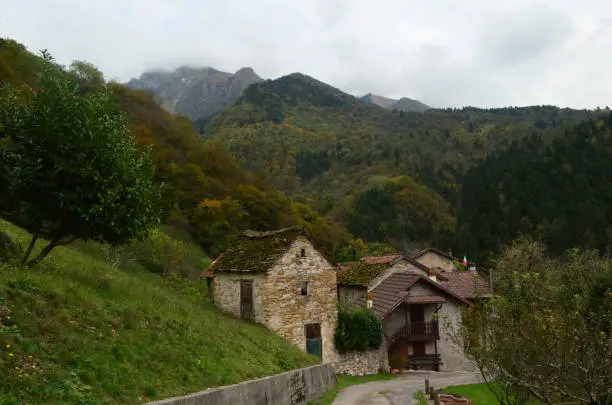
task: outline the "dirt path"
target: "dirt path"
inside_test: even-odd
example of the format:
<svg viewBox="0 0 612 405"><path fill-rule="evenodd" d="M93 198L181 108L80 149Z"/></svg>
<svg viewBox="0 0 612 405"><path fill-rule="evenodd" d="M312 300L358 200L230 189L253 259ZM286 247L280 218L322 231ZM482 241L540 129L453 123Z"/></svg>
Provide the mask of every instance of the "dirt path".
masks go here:
<svg viewBox="0 0 612 405"><path fill-rule="evenodd" d="M467 372L450 372L428 373L422 372L401 376L393 380L372 382L348 387L341 391L335 400L331 405L412 405L414 401L413 398L414 393L420 390L424 390L424 382L425 378L429 378L431 385L435 388L443 388L447 386L475 383L480 382L480 378L478 374Z"/></svg>

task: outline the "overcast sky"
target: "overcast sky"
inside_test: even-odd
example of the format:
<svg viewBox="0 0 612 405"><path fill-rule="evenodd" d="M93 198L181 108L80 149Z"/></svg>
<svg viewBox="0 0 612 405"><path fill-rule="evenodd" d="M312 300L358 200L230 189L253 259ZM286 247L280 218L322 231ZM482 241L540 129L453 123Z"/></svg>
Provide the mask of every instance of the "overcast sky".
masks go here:
<svg viewBox="0 0 612 405"><path fill-rule="evenodd" d="M487 106L550 104L580 108L612 105L612 1L608 0L376 0L0 0L0 36L13 38L34 51L46 48L62 63L67 64L76 59L88 60L98 66L107 77L125 81L152 67L173 68L181 64L208 66L227 71L233 71L249 65L263 78L274 78L297 71L307 74L355 95L371 93L393 97L407 96L437 107L470 105Z"/></svg>

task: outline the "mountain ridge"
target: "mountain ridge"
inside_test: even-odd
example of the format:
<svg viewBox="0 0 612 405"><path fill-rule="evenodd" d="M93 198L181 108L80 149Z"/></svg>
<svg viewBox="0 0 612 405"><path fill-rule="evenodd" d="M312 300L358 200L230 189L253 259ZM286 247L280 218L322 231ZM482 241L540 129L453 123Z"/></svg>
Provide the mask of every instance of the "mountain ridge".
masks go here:
<svg viewBox="0 0 612 405"><path fill-rule="evenodd" d="M233 73L223 72L211 67L203 67L199 68L187 66L180 66L173 70L154 69L143 72L139 78L132 79L124 84L128 87L137 90L148 90L154 93L160 100L163 107L170 112L179 115L185 116L195 121L209 117L226 107L234 103L248 86L262 80L251 67L244 67Z"/></svg>
<svg viewBox="0 0 612 405"><path fill-rule="evenodd" d="M394 110L406 112L423 112L431 108L429 106L417 100L406 97L402 97L399 99L394 99L369 93L359 98L368 103L374 104L384 108Z"/></svg>

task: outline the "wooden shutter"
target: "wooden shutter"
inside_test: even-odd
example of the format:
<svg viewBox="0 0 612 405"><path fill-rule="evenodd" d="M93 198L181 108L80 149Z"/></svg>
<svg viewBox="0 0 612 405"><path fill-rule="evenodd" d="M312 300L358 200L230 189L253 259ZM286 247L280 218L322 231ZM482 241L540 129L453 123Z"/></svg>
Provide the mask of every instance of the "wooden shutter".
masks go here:
<svg viewBox="0 0 612 405"><path fill-rule="evenodd" d="M240 285L240 304L241 316L248 319L252 319L254 317L253 308L253 282L250 280L241 280Z"/></svg>

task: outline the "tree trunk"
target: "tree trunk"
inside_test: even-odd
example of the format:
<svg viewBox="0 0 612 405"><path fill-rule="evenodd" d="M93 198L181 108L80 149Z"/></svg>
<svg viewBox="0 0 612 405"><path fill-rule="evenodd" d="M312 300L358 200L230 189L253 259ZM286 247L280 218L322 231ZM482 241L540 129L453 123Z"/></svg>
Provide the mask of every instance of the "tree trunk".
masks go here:
<svg viewBox="0 0 612 405"><path fill-rule="evenodd" d="M59 242L62 237L61 235L54 237L44 249L40 252L36 258L26 263L26 267L33 267L45 258L55 247L60 246L66 245L74 241L80 237L78 236L74 236L66 240L67 241Z"/></svg>
<svg viewBox="0 0 612 405"><path fill-rule="evenodd" d="M37 257L33 259L26 263L27 268L28 267L32 267L34 266L44 259L58 244L59 240L62 236L55 236L49 243L38 255Z"/></svg>
<svg viewBox="0 0 612 405"><path fill-rule="evenodd" d="M38 238L39 234L40 231L35 231L32 235L32 237L29 245L26 251L22 260L22 264L25 264L31 253L35 245Z"/></svg>

